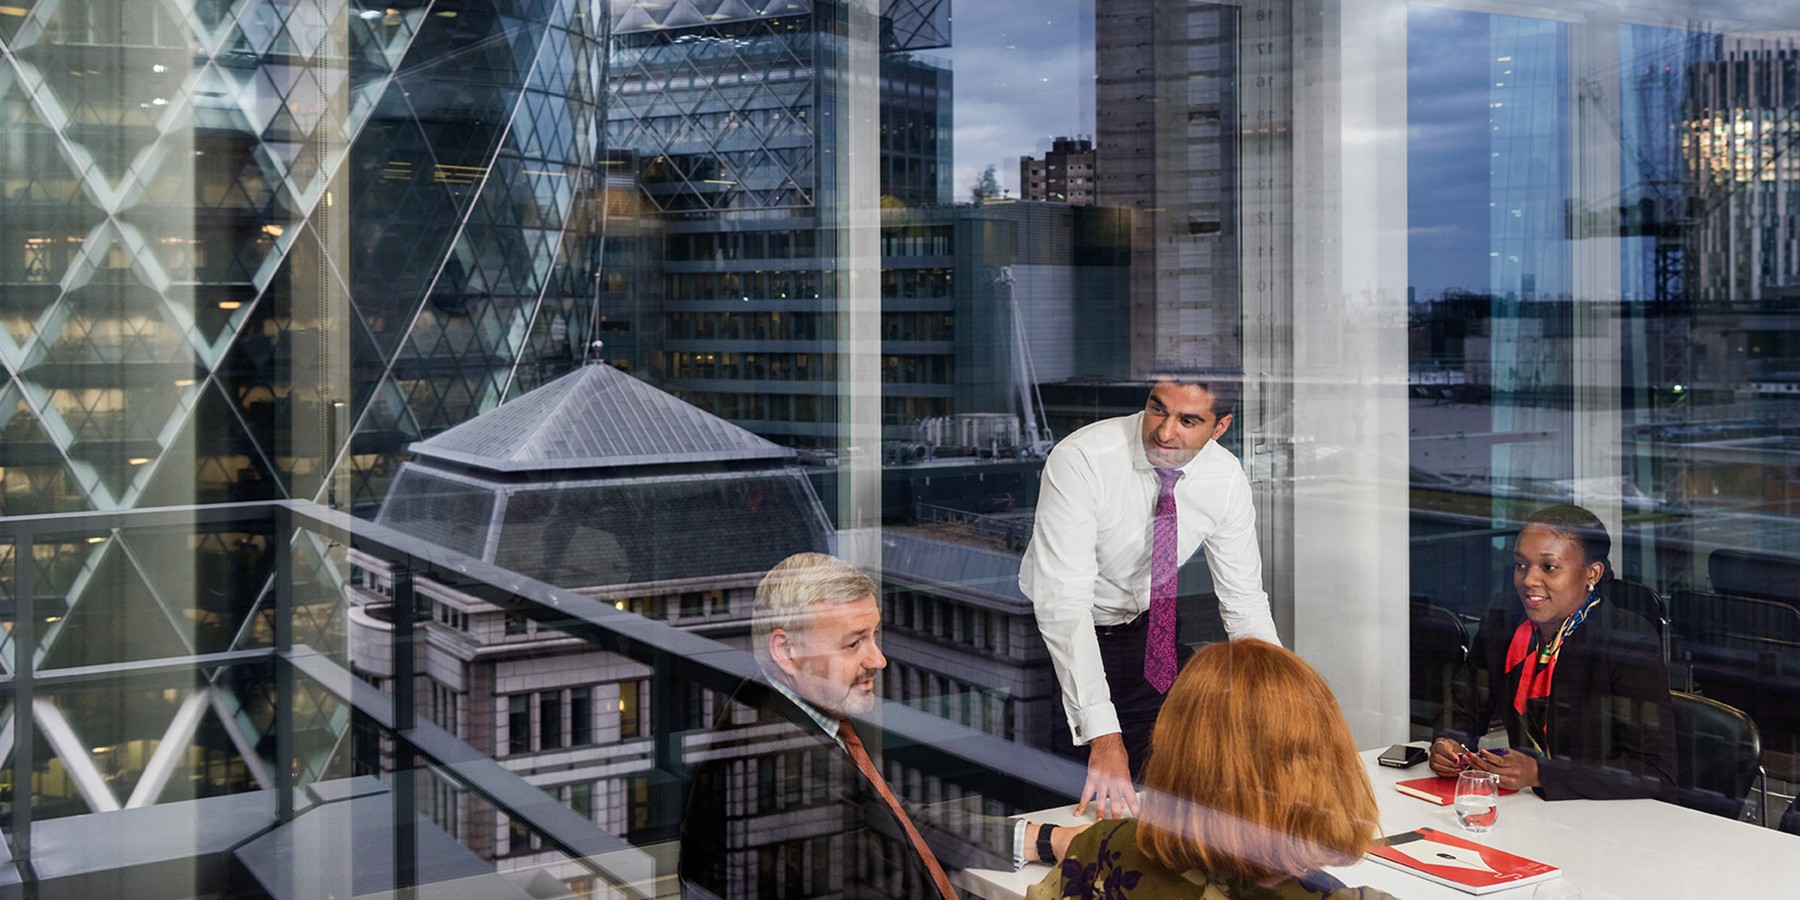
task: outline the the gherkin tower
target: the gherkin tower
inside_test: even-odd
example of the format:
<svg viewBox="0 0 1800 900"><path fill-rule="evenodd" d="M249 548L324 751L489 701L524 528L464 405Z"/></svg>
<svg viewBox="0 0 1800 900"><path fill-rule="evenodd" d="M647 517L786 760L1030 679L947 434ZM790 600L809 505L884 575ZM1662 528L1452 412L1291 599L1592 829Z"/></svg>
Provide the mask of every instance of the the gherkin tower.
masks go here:
<svg viewBox="0 0 1800 900"><path fill-rule="evenodd" d="M24 0L0 6L0 332L1 514L298 496L372 511L399 448L492 408L508 396L569 368L587 331L600 231L596 158L605 26L580 0L320 0Z"/></svg>
<svg viewBox="0 0 1800 900"><path fill-rule="evenodd" d="M275 499L311 500L371 514L403 449L574 367L589 336L604 204L599 148L606 20L588 0L8 0L0 4L0 517ZM269 645L277 535L269 524L187 527L108 528L0 545L0 663L6 674L214 654ZM196 683L40 693L35 701L37 816L48 818L270 786L270 678L255 666L221 666ZM342 575L325 542L305 533L291 541L296 643L342 647ZM295 728L324 738L299 762L310 771L343 770L344 707L298 699ZM29 609L37 627L23 648L10 626ZM16 733L10 708L0 730Z"/></svg>

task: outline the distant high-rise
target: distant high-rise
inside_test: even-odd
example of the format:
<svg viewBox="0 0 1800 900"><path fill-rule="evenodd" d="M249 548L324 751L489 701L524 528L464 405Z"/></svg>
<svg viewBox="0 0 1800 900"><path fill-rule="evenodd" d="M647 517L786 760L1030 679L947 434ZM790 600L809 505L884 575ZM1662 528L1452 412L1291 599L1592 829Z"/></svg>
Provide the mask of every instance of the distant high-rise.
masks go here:
<svg viewBox="0 0 1800 900"><path fill-rule="evenodd" d="M798 0L779 5L709 1L666 5L611 3L612 49L606 125L608 150L615 158L633 160L651 214L664 222L659 335L635 342L632 364L687 401L770 439L801 446L830 444L836 432L838 226L834 222L846 189L833 175L836 134L830 117L842 101L835 87L846 63L838 35L840 8ZM949 5L888 0L882 4L880 187L885 203L906 207L944 203L950 200L950 71L904 52L947 44ZM923 360L892 355L883 365L946 385L954 372L948 345L938 344ZM951 296L947 274L933 296L945 304Z"/></svg>
<svg viewBox="0 0 1800 900"><path fill-rule="evenodd" d="M1800 283L1800 231L1794 218L1800 214L1800 159L1795 157L1789 123L1800 110L1800 95L1793 90L1800 73L1794 40L1742 38L1718 41L1713 59L1694 62L1688 69L1682 111L1682 151L1691 193L1688 206L1701 214L1688 227L1686 286L1693 300L1713 303L1763 299L1774 293L1790 294Z"/></svg>
<svg viewBox="0 0 1800 900"><path fill-rule="evenodd" d="M1143 377L1159 369L1235 365L1241 363L1241 315L1237 214L1237 6L1164 0L1125 0L1096 4L1096 117L1100 195L1106 203L1134 210L1131 271L1131 363L1134 376Z"/></svg>
<svg viewBox="0 0 1800 900"><path fill-rule="evenodd" d="M1061 202L1073 205L1089 206L1097 204L1096 153L1092 140L1057 136L1042 159L1026 156L1020 158L1020 197L1026 200Z"/></svg>

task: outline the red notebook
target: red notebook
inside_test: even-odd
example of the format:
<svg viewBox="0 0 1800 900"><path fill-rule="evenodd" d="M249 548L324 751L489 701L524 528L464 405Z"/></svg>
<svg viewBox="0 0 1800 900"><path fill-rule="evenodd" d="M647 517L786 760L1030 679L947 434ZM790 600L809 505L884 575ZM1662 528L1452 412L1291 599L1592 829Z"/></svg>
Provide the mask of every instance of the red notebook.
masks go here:
<svg viewBox="0 0 1800 900"><path fill-rule="evenodd" d="M1401 793L1440 805L1447 806L1453 803L1457 780L1456 776L1435 776L1397 782L1394 787ZM1502 789L1499 794L1506 795L1517 793L1515 789Z"/></svg>
<svg viewBox="0 0 1800 900"><path fill-rule="evenodd" d="M1379 862L1472 894L1482 894L1561 876L1557 867L1495 849L1458 836L1426 827L1385 837L1369 850L1370 857Z"/></svg>

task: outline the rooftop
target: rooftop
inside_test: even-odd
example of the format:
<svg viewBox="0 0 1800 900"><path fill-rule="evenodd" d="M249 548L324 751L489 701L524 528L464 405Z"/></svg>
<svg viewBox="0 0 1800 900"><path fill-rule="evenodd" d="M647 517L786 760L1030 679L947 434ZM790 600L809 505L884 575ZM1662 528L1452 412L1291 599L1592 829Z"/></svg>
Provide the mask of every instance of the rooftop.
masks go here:
<svg viewBox="0 0 1800 900"><path fill-rule="evenodd" d="M588 364L508 402L495 409L408 448L419 457L500 473L621 467L735 460L781 460L793 458L794 452L755 435L605 364Z"/></svg>

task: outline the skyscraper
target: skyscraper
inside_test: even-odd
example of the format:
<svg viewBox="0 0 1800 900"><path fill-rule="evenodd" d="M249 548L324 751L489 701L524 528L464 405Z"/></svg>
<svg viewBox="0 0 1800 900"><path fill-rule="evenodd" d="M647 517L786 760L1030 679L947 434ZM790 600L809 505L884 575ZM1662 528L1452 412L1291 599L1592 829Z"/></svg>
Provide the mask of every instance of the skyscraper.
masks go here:
<svg viewBox="0 0 1800 900"><path fill-rule="evenodd" d="M6 513L295 496L371 510L402 446L480 413L540 379L539 360L573 366L591 302L599 220L588 201L601 190L596 163L604 28L575 0L433 8L422 4L199 3L184 18L157 4L42 3L0 17L0 115L7 124L0 162L0 346Z"/></svg>
<svg viewBox="0 0 1800 900"><path fill-rule="evenodd" d="M633 159L644 194L666 228L659 343L640 342L638 365L685 399L767 437L797 445L828 444L836 429L831 387L838 375L837 312L843 285L836 283L836 209L844 200L831 172L837 139L831 120L844 77L838 6L801 1L754 4L686 1L666 4L613 3L606 144L614 157ZM908 53L948 41L948 3L884 2L880 71L880 187L885 203L910 205L946 202L950 191L949 71Z"/></svg>
<svg viewBox="0 0 1800 900"><path fill-rule="evenodd" d="M1164 0L1096 3L1096 136L1100 193L1105 203L1134 210L1131 271L1131 364L1133 377L1143 377L1160 369L1226 366L1242 363L1237 216L1237 6Z"/></svg>
<svg viewBox="0 0 1800 900"><path fill-rule="evenodd" d="M1800 233L1795 232L1796 183L1800 181L1800 161L1793 156L1793 117L1800 103L1792 88L1800 72L1794 41L1772 38L1719 38L1710 59L1697 60L1688 68L1681 112L1681 146L1696 215L1690 231L1687 259L1688 286L1697 301L1755 301L1800 285Z"/></svg>
<svg viewBox="0 0 1800 900"><path fill-rule="evenodd" d="M77 0L4 7L0 20L0 515L173 506L197 521L191 504L270 499L314 500L371 511L406 444L473 416L579 358L593 288L603 27L575 0L442 7L413 3L120 3ZM98 530L48 542L6 542L0 572L14 671L269 649L278 555L291 549L307 586L299 603L320 613L296 638L320 646L342 645L342 589L323 541L274 539L270 523L224 516L201 527ZM36 809L43 818L251 791L271 783L266 748L276 701L253 674L160 687L40 695L39 706L7 721L14 735L42 734L48 748L18 761L23 784L42 776L62 786ZM302 751L296 773L343 773L344 757ZM16 636L27 619L40 629L22 649Z"/></svg>

